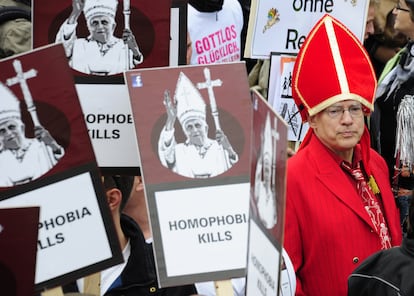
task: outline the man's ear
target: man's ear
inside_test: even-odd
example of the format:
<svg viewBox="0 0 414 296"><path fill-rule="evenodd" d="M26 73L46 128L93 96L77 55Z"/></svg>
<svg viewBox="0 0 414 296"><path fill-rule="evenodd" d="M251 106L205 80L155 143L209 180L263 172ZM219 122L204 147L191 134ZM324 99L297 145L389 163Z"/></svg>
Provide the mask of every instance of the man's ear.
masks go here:
<svg viewBox="0 0 414 296"><path fill-rule="evenodd" d="M118 210L120 206L122 199L122 194L120 190L116 188L111 189L107 190L106 194L107 198L107 202L111 211Z"/></svg>
<svg viewBox="0 0 414 296"><path fill-rule="evenodd" d="M316 121L316 116L309 116L308 119L309 126L312 128L315 128L317 124L316 122L317 120Z"/></svg>

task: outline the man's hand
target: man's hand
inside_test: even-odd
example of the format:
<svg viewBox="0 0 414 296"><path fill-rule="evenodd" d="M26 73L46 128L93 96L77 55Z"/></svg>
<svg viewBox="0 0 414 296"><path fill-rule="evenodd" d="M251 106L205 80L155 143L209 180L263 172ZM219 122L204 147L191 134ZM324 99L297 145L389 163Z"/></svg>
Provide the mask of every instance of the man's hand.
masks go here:
<svg viewBox="0 0 414 296"><path fill-rule="evenodd" d="M401 176L404 177L410 177L410 176L414 171L412 167L411 166L411 170L409 166L405 165L403 165L401 169Z"/></svg>
<svg viewBox="0 0 414 296"><path fill-rule="evenodd" d="M177 116L177 102L174 97L173 101L171 98L168 90L165 90L163 103L166 109L167 117L166 126L166 130L171 130L175 127L174 126Z"/></svg>
<svg viewBox="0 0 414 296"><path fill-rule="evenodd" d="M133 53L134 58L138 60L139 61L141 61L143 57L135 38L135 37L131 30L128 29L124 29L122 37L124 43L128 45L128 47Z"/></svg>
<svg viewBox="0 0 414 296"><path fill-rule="evenodd" d="M222 130L216 130L216 141L221 145L222 145L225 150L228 151L229 155L229 157L235 159L237 156L236 152L233 149L227 137Z"/></svg>
<svg viewBox="0 0 414 296"><path fill-rule="evenodd" d="M287 148L287 156L290 157L296 154L296 153L292 148L288 147Z"/></svg>
<svg viewBox="0 0 414 296"><path fill-rule="evenodd" d="M34 129L34 133L36 138L43 143L48 146L51 147L54 153L60 153L61 151L61 147L50 134L44 127L40 126L36 126Z"/></svg>
<svg viewBox="0 0 414 296"><path fill-rule="evenodd" d="M72 11L68 19L68 23L70 24L74 24L76 23L78 18L82 12L84 8L86 0L72 0Z"/></svg>
<svg viewBox="0 0 414 296"><path fill-rule="evenodd" d="M80 14L83 10L85 5L85 1L87 0L73 0L72 3L72 7L73 11Z"/></svg>

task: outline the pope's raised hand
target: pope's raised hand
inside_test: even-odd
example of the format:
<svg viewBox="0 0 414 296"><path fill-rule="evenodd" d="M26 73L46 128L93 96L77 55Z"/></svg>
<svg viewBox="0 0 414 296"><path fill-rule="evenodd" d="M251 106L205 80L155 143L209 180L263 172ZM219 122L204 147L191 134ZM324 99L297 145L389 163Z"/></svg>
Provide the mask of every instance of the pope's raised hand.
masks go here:
<svg viewBox="0 0 414 296"><path fill-rule="evenodd" d="M163 103L166 109L167 115L166 130L170 130L173 129L175 121L177 117L177 102L175 99L171 99L170 92L167 90L165 90Z"/></svg>
<svg viewBox="0 0 414 296"><path fill-rule="evenodd" d="M72 8L74 12L80 12L78 13L82 12L85 5L85 1L87 0L73 0L72 3Z"/></svg>

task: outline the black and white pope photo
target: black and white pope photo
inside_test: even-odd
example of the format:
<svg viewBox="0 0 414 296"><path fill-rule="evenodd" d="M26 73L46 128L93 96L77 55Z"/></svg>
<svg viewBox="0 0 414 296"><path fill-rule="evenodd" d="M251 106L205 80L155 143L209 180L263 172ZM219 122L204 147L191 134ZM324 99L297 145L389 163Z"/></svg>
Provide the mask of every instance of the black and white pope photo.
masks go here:
<svg viewBox="0 0 414 296"><path fill-rule="evenodd" d="M134 69L136 65L140 64L144 61L144 57L136 40L135 36L130 27L130 0L124 0L123 5L124 27L122 31L122 36L115 36L114 33L117 25L115 18L118 7L118 0L72 0L72 9L68 18L62 23L56 36L56 43L62 43L71 68L84 74L103 76L119 74L127 70ZM77 33L78 20L82 13L86 21L87 28L89 32L89 36L78 36Z"/></svg>
<svg viewBox="0 0 414 296"><path fill-rule="evenodd" d="M277 222L276 184L276 157L275 153L276 149L276 143L279 138L278 134L272 127L269 112L266 117L265 125L261 135L261 149L258 156L255 174L254 191L254 196L256 203L258 215L263 225L268 229L273 228Z"/></svg>
<svg viewBox="0 0 414 296"><path fill-rule="evenodd" d="M170 169L174 172L180 175L191 178L210 178L221 174L228 170L238 161L238 154L233 148L228 138L220 125L218 110L214 94L213 87L220 87L222 82L220 79L211 80L210 74L210 70L207 68L204 69L205 82L197 83L197 87L183 72L180 72L173 97L172 98L169 90L165 90L164 94L163 103L166 109L167 117L165 124L161 132L158 144L158 153L162 165ZM206 120L206 104L202 96L199 91L201 89L207 89L211 108L211 115L214 120L214 127L209 126ZM185 142L181 143L176 142L174 126L177 118L186 137ZM215 138L212 139L208 137L209 128L215 128Z"/></svg>
<svg viewBox="0 0 414 296"><path fill-rule="evenodd" d="M0 81L0 164L1 168L0 175L0 187L10 187L26 183L38 178L46 173L57 164L57 163L64 155L64 148L56 141L45 127L41 124L36 111L36 107L26 80L34 77L38 74L35 69L31 69L25 72L22 71L22 66L19 60L14 60L13 64L17 75L6 80L6 85ZM34 126L34 138L26 137L26 128L22 118L21 104L17 96L7 87L15 84L20 85L24 98L25 104L29 113Z"/></svg>

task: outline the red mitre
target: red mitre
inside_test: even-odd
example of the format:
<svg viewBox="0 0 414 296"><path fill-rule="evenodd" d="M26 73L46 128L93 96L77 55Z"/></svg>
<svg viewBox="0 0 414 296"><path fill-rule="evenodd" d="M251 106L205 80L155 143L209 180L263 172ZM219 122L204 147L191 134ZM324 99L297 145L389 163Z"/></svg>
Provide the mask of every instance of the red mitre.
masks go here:
<svg viewBox="0 0 414 296"><path fill-rule="evenodd" d="M363 105L364 113L369 114L373 109L374 96L377 84L375 73L368 54L356 36L338 20L329 15L324 15L315 25L307 37L298 54L293 71L292 95L301 113L302 118L305 122L308 116L313 116L334 103L345 100L357 100Z"/></svg>

